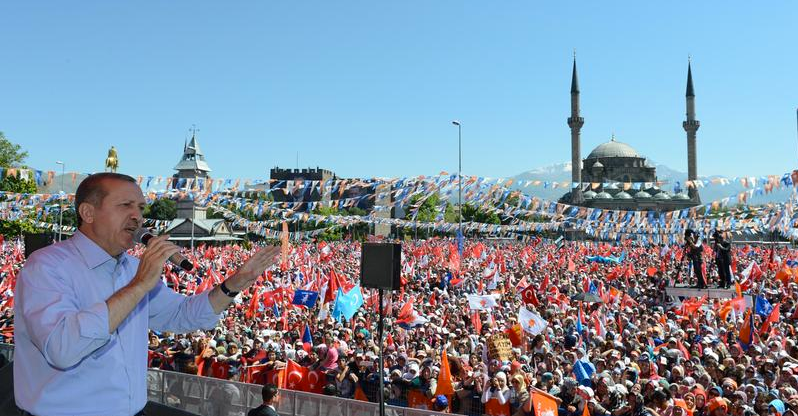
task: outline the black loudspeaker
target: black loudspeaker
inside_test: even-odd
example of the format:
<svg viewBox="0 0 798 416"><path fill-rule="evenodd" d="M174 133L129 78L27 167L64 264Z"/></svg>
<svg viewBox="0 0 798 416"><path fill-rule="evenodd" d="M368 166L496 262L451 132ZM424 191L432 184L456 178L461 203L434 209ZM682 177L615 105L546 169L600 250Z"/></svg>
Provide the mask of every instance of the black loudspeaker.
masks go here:
<svg viewBox="0 0 798 416"><path fill-rule="evenodd" d="M53 235L48 233L40 233L36 234L24 234L25 254L24 252L26 260L34 251L47 246L53 243Z"/></svg>
<svg viewBox="0 0 798 416"><path fill-rule="evenodd" d="M395 290L401 289L401 243L363 243L362 247L361 266L361 287Z"/></svg>

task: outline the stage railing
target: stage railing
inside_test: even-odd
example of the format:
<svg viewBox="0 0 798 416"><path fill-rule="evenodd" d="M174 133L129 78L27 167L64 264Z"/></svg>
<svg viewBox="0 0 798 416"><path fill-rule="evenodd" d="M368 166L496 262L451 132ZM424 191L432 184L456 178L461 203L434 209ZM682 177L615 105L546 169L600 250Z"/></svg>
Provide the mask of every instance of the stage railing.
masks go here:
<svg viewBox="0 0 798 416"><path fill-rule="evenodd" d="M262 386L155 369L149 369L147 382L148 400L195 413L213 416L245 416L247 411L262 404L261 393ZM277 409L278 413L284 416L372 416L378 414L378 404L355 400L281 389ZM445 415L434 411L390 406L386 406L386 416L441 416Z"/></svg>
<svg viewBox="0 0 798 416"><path fill-rule="evenodd" d="M262 385L230 381L156 369L148 369L147 378L147 392L148 400L183 410L203 415L214 416L245 416L249 410L262 404L261 393ZM372 416L378 414L378 404L355 400L281 389L277 409L279 414L285 416ZM424 410L391 406L386 406L386 416L445 416L445 414ZM14 344L0 344L0 354L12 361L14 353Z"/></svg>

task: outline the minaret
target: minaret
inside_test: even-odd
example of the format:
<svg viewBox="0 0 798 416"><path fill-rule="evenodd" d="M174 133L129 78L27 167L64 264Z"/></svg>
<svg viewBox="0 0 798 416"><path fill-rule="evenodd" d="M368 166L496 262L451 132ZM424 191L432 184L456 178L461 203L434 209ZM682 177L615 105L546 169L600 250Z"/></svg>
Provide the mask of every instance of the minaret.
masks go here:
<svg viewBox="0 0 798 416"><path fill-rule="evenodd" d="M580 140L580 131L584 123L584 119L580 115L580 105L579 98L580 94L577 73L575 55L574 53L571 88L571 116L567 119L567 123L571 130L572 176L572 183L578 184L579 186L571 188L571 204L581 204L582 200L581 183L581 163Z"/></svg>
<svg viewBox="0 0 798 416"><path fill-rule="evenodd" d="M683 123L683 127L687 134L688 172L688 181L693 181L697 179L697 167L696 160L697 156L696 147L696 133L700 126L700 122L695 117L695 97L691 71L691 64L688 58L688 68L686 94L686 119ZM696 186L688 187L688 193L691 199L696 203L700 203L700 199Z"/></svg>

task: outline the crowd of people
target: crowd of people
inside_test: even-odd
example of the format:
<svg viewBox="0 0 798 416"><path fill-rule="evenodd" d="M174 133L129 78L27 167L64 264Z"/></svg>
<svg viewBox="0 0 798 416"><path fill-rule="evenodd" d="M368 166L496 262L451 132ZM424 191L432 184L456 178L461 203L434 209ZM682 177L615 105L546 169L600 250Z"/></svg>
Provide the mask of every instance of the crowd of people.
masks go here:
<svg viewBox="0 0 798 416"><path fill-rule="evenodd" d="M461 249L453 239L403 241L402 289L388 293L382 307L385 314L384 367L379 369L379 302L376 290L359 286L360 244L356 242L298 242L285 247L279 266L267 271L253 288L240 294L214 330L182 334L149 332L149 366L161 369L259 384L273 383L283 388L374 402L383 394L388 404L470 415L546 415L532 398L539 394L554 400L560 416L796 416L798 412L798 349L795 328L798 315L798 269L793 270L798 253L788 245L732 245L729 264L732 280L729 299L667 297L664 288L690 284L692 264L700 267L709 287L730 285L717 271L712 242L707 240L698 254L686 255L682 246L642 246L631 243L561 242L537 239L518 241L466 239ZM197 267L190 273L168 265L162 281L174 290L186 294L200 293L223 281L253 252L240 244L199 247L186 255ZM13 343L13 281L24 261L19 241L3 241L0 268L0 334L6 342ZM349 318L337 305L340 296L360 290L362 302ZM296 296L299 290L318 294L314 302ZM537 326L524 320L528 312L539 319ZM509 348L496 347L500 340L509 340Z"/></svg>

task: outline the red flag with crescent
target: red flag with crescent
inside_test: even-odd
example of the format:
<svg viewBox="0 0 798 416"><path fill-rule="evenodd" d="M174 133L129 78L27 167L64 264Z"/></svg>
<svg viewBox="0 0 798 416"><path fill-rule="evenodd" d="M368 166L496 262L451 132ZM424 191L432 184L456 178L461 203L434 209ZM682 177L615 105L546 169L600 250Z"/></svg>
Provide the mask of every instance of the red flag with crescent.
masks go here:
<svg viewBox="0 0 798 416"><path fill-rule="evenodd" d="M307 376L305 380L305 391L322 395L326 377L325 373L319 370L310 370L307 372Z"/></svg>
<svg viewBox="0 0 798 416"><path fill-rule="evenodd" d="M292 390L306 391L309 368L300 365L292 360L289 359L285 369L284 388Z"/></svg>
<svg viewBox="0 0 798 416"><path fill-rule="evenodd" d="M527 287L521 291L522 300L527 304L531 304L535 306L539 306L539 301L536 294L536 289L534 284L527 286Z"/></svg>

